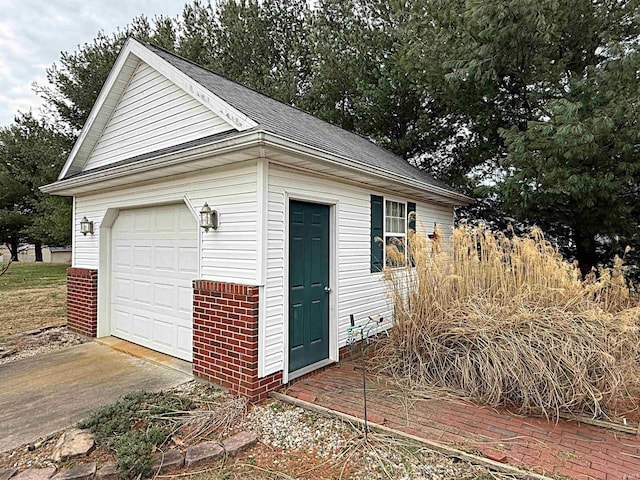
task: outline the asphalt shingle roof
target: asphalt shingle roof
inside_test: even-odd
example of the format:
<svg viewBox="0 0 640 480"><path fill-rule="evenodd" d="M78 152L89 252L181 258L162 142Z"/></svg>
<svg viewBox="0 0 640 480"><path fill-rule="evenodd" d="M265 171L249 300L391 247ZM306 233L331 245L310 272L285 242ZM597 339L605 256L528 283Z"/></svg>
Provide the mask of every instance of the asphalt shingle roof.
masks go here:
<svg viewBox="0 0 640 480"><path fill-rule="evenodd" d="M405 159L377 145L364 137L345 130L301 110L276 100L197 65L165 50L150 44L145 44L150 50L229 104L260 125L256 128L291 140L296 141L369 166L427 184L455 192L452 188L436 180L432 176L408 163Z"/></svg>

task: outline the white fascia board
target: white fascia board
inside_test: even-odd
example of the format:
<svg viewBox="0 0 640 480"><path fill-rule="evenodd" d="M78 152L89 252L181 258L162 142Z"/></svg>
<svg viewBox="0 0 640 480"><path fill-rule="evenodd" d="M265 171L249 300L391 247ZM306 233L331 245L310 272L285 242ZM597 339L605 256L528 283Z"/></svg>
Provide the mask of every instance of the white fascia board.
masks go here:
<svg viewBox="0 0 640 480"><path fill-rule="evenodd" d="M80 149L85 141L87 136L92 129L97 118L104 104L128 58L130 50L130 45L133 40L129 38L121 50L94 104L75 144L58 178L61 179L65 177L75 160Z"/></svg>
<svg viewBox="0 0 640 480"><path fill-rule="evenodd" d="M297 154L303 153L314 158L320 158L325 161L383 178L406 185L456 201L458 205L468 205L474 202L474 199L463 194L451 191L447 189L415 180L354 160L344 157L298 142L270 133L265 133L265 140L266 145Z"/></svg>
<svg viewBox="0 0 640 480"><path fill-rule="evenodd" d="M107 99L125 64L132 54L137 59L146 63L186 92L203 106L222 118L233 128L239 131L247 130L259 125L247 116L227 103L140 43L133 38L129 38L122 48L110 72L75 144L58 178L62 179L67 175L94 124L105 105Z"/></svg>

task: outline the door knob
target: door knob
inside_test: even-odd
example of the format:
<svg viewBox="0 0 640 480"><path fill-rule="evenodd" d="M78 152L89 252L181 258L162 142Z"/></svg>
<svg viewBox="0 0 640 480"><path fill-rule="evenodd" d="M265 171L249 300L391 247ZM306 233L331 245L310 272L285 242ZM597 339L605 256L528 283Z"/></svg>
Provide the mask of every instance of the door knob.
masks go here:
<svg viewBox="0 0 640 480"><path fill-rule="evenodd" d="M325 286L324 289L325 292L328 293L332 290L331 289L329 286Z"/></svg>

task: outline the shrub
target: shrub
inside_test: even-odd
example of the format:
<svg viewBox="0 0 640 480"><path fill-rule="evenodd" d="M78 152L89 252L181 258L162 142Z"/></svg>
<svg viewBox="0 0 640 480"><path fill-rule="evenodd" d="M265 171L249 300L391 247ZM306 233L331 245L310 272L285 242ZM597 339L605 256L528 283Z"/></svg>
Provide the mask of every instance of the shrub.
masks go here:
<svg viewBox="0 0 640 480"><path fill-rule="evenodd" d="M124 396L116 402L93 411L87 419L79 423L79 428L90 429L95 435L97 443L104 446L116 454L116 463L121 478L148 478L152 473L153 455L157 448L163 445L172 433L172 424L163 416L194 408L194 402L171 393L161 392L155 393L139 391Z"/></svg>
<svg viewBox="0 0 640 480"><path fill-rule="evenodd" d="M410 247L415 267L385 270L394 309L395 328L391 329L389 342L382 346L378 354L379 368L412 384L445 387L475 398L489 405L508 405L522 412L540 412L546 415L557 415L562 412L600 416L611 399L627 395L629 389L638 387L638 374L640 309L621 272L622 261L618 258L613 269L603 269L583 282L577 267L565 261L537 228L522 238L507 232L494 234L482 227L474 228L463 225L453 231L453 254L441 245L441 233L435 243L419 235L410 236Z"/></svg>
<svg viewBox="0 0 640 480"><path fill-rule="evenodd" d="M121 478L135 478L139 476L142 478L148 478L153 474L154 452L155 441L161 438L159 444L163 443L170 432L166 429L157 427L153 427L149 430L130 430L118 439L115 445L116 459L116 465Z"/></svg>

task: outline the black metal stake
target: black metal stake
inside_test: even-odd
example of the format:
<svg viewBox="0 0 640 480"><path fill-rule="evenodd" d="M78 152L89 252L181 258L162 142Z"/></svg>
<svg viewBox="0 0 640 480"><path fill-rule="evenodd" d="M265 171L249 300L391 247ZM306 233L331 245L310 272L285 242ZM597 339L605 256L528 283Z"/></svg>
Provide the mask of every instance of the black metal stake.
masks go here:
<svg viewBox="0 0 640 480"><path fill-rule="evenodd" d="M367 408L367 399L366 380L365 359L365 355L366 345L363 336L361 336L362 346L362 366L363 388L364 412L364 421L365 441L368 441L368 435L369 427L368 429Z"/></svg>
<svg viewBox="0 0 640 480"><path fill-rule="evenodd" d="M350 314L350 321L351 327L349 336L352 338L352 332L359 330L361 345L361 355L362 369L363 389L364 413L364 425L365 441L368 441L368 433L369 431L367 415L367 400L366 377L366 365L365 358L367 342L366 344L364 329L366 325L361 325L356 330L354 315ZM352 348L356 346L356 343L351 342ZM367 339L368 337L368 330L367 332Z"/></svg>

